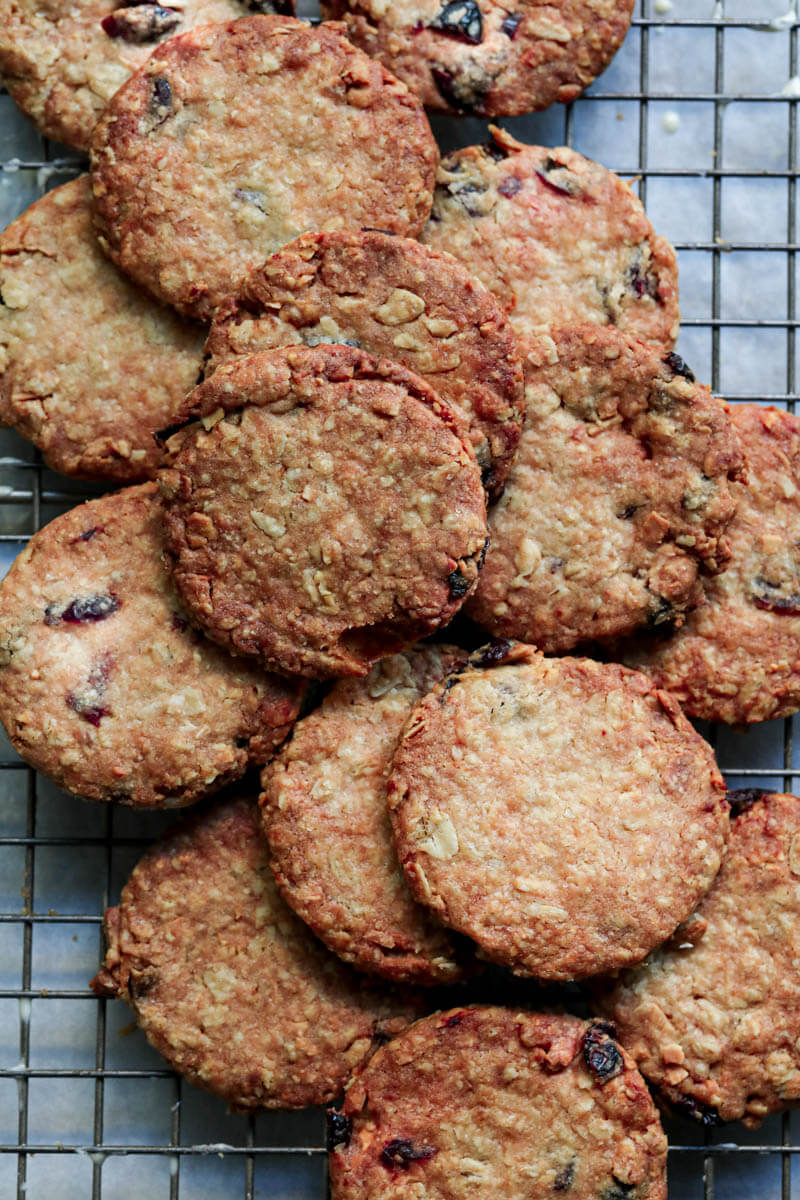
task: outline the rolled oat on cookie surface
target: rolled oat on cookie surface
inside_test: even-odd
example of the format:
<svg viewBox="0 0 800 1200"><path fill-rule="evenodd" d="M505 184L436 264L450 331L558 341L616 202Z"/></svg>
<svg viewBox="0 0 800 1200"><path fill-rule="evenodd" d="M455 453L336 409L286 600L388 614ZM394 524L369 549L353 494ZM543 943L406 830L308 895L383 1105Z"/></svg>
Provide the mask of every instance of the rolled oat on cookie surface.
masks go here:
<svg viewBox="0 0 800 1200"><path fill-rule="evenodd" d="M691 918L638 968L624 972L603 997L603 1007L613 1017L624 1044L656 1091L677 1111L709 1126L737 1119L754 1128L771 1112L800 1104L800 976L798 972L798 929L800 925L800 798L748 789L729 793L732 806L731 834L716 881Z"/></svg>
<svg viewBox="0 0 800 1200"><path fill-rule="evenodd" d="M304 686L297 680L285 680L232 658L192 629L163 563L162 504L155 484L149 483L81 504L36 532L0 586L0 718L16 751L30 764L60 786L93 800L114 801L137 807L172 807L187 804L241 776L249 765L265 763L286 736L298 714Z"/></svg>
<svg viewBox="0 0 800 1200"><path fill-rule="evenodd" d="M448 677L414 707L395 755L387 790L395 843L414 896L448 926L474 939L486 957L524 975L550 980L578 979L640 961L686 918L714 880L729 827L724 784L710 748L681 713L673 698L655 689L646 676L617 665L576 658L548 659L531 647L505 641L475 651L467 668Z"/></svg>
<svg viewBox="0 0 800 1200"><path fill-rule="evenodd" d="M609 1023L495 1007L461 1007L434 1014L415 1023L354 1072L340 1112L329 1112L331 1200L397 1200L412 1196L421 1200L514 1200L565 1195L579 1200L666 1200L666 1140L650 1095L630 1055L615 1040Z"/></svg>
<svg viewBox="0 0 800 1200"><path fill-rule="evenodd" d="M726 406L699 383L678 355L645 344L610 327L584 325L559 328L523 344L528 414L520 445L503 497L489 513L490 546L477 589L466 606L468 615L492 635L530 641L546 652L563 652L588 641L624 635L639 627L673 629L701 599L704 577L724 569L730 553L725 531L736 510L731 481L742 477L743 457Z"/></svg>
<svg viewBox="0 0 800 1200"><path fill-rule="evenodd" d="M449 622L475 586L487 539L484 494L475 455L457 434L449 411L424 381L401 366L346 346L291 346L244 357L221 367L189 396L180 419L202 418L170 439L172 466L161 474L161 487L167 498L167 542L178 589L193 618L216 640L240 653L256 655L273 668L310 676L366 675L372 662L400 650Z"/></svg>
<svg viewBox="0 0 800 1200"><path fill-rule="evenodd" d="M272 880L255 799L225 799L214 804L160 839L138 862L123 890L119 905L106 911L105 924L108 947L104 965L91 986L98 995L125 999L149 1041L188 1081L221 1097L237 1112L265 1108L298 1108L324 1103L339 1095L351 1070L371 1054L381 1041L409 1025L424 1009L413 995L371 986L331 954L281 900Z"/></svg>
<svg viewBox="0 0 800 1200"><path fill-rule="evenodd" d="M305 233L247 275L236 295L226 298L217 309L206 347L209 373L229 358L282 345L342 342L399 362L424 377L453 411L478 460L489 499L499 496L519 440L524 409L522 369L511 328L496 299L452 256L423 246L416 241L375 231Z"/></svg>
<svg viewBox="0 0 800 1200"><path fill-rule="evenodd" d="M455 255L500 300L518 337L534 336L544 326L586 323L615 326L622 332L671 349L679 330L677 260L667 240L657 236L632 188L610 170L567 147L526 146L504 130L491 127L489 143L449 152L439 165L432 214L420 237L424 243Z"/></svg>
<svg viewBox="0 0 800 1200"><path fill-rule="evenodd" d="M415 236L429 216L438 151L422 107L405 86L347 41L337 25L312 26L292 18L256 16L225 24L209 25L168 40L114 96L94 131L91 154L96 223L101 242L115 262L152 293L187 314L209 320L216 305L237 286L249 270L304 231L370 227Z"/></svg>

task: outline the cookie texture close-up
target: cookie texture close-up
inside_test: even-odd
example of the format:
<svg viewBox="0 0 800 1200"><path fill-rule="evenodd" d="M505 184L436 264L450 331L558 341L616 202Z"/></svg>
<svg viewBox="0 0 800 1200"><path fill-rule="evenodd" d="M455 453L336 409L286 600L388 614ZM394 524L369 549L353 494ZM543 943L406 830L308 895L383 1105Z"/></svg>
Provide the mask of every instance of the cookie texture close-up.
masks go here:
<svg viewBox="0 0 800 1200"><path fill-rule="evenodd" d="M382 0L322 0L325 15L344 21L349 38L403 79L430 108L479 116L513 116L544 109L555 102L570 103L606 68L628 31L635 0L556 0L543 6L538 0L520 0L510 7L495 0L406 0L388 5Z"/></svg>
<svg viewBox="0 0 800 1200"><path fill-rule="evenodd" d="M236 295L225 299L217 310L206 347L210 371L226 359L281 345L343 342L401 363L426 379L452 409L464 437L472 444L490 499L499 495L518 444L523 416L523 375L510 325L495 298L452 256L425 247L413 240L377 232L306 233L249 274Z"/></svg>
<svg viewBox="0 0 800 1200"><path fill-rule="evenodd" d="M800 920L800 798L749 790L730 793L732 808L731 834L718 877L706 899L671 941L653 953L641 967L624 973L603 999L604 1008L614 1017L620 1038L648 1080L675 1110L709 1125L740 1120L754 1128L771 1112L800 1103L800 979L797 968L797 931Z"/></svg>
<svg viewBox="0 0 800 1200"><path fill-rule="evenodd" d="M189 315L208 320L221 299L233 291L249 270L302 232L368 226L415 237L429 215L438 151L421 105L405 86L345 39L338 26L313 27L289 17L253 16L235 22L199 28L159 46L145 64L113 97L94 131L91 156L97 227L102 244L116 263L151 292Z"/></svg>
<svg viewBox="0 0 800 1200"><path fill-rule="evenodd" d="M710 748L682 715L675 700L654 689L645 675L579 658L548 659L528 646L500 641L472 654L469 667L448 677L416 705L397 748L388 785L389 806L398 854L415 897L450 927L473 938L487 958L510 967L515 973L550 980L578 979L640 961L687 917L714 880L729 827L724 785Z"/></svg>
<svg viewBox="0 0 800 1200"><path fill-rule="evenodd" d="M214 638L239 653L257 655L275 669L319 677L367 674L370 663L406 647L450 621L476 584L487 538L484 494L475 457L457 434L450 413L424 381L399 365L346 346L294 347L253 354L226 364L190 394L179 419L200 418L169 440L172 466L161 474L161 487L167 499L167 540L178 590L195 620Z"/></svg>
<svg viewBox="0 0 800 1200"><path fill-rule="evenodd" d="M140 807L172 807L187 804L242 775L249 765L265 763L288 733L299 711L303 685L262 671L248 661L235 660L191 629L162 560L162 508L156 485L151 483L85 503L62 515L38 532L13 564L0 589L0 719L19 755L61 787L89 798Z"/></svg>
<svg viewBox="0 0 800 1200"><path fill-rule="evenodd" d="M670 348L677 338L679 326L677 260L667 240L657 236L641 204L627 183L603 166L567 147L552 148L522 144L504 130L491 128L489 143L453 151L443 158L437 174L433 210L420 240L455 256L500 300L518 337L535 336L543 326L591 323L615 326L624 333Z"/></svg>
<svg viewBox="0 0 800 1200"><path fill-rule="evenodd" d="M338 1096L351 1070L372 1053L381 1040L409 1024L420 1011L410 998L371 987L330 954L282 902L272 881L254 799L222 800L159 840L139 861L123 890L119 906L106 910L105 925L108 947L103 968L91 984L97 994L126 1000L151 1044L189 1081L222 1097L235 1111L279 1107L295 1108L324 1103Z"/></svg>
<svg viewBox="0 0 800 1200"><path fill-rule="evenodd" d="M656 685L673 693L690 716L733 724L762 721L787 716L800 709L800 419L784 411L750 404L732 405L732 420L746 458L748 482L732 485L738 509L727 531L732 555L724 573L705 583L705 599L673 637L654 640L650 638L618 646L618 653L631 665L648 673Z"/></svg>
<svg viewBox="0 0 800 1200"><path fill-rule="evenodd" d="M141 66L158 43L201 24L231 20L253 11L277 11L269 0L181 0L172 7L133 0L129 3L103 0L0 0L0 75L11 96L45 136L81 150L88 150L92 130L105 105L135 69ZM281 7L291 5L291 0L277 0Z"/></svg>
<svg viewBox="0 0 800 1200"><path fill-rule="evenodd" d="M470 954L422 907L414 902L393 848L385 785L398 739L414 704L447 673L467 660L467 653L452 647L429 645L380 661L365 679L338 681L317 709L296 725L292 739L262 775L262 818L270 849L270 864L283 897L332 950L361 969L392 979L422 984L451 983L463 976Z"/></svg>
<svg viewBox="0 0 800 1200"><path fill-rule="evenodd" d="M468 615L491 634L530 642L547 652L564 652L583 642L628 634L639 627L674 629L701 598L703 576L723 570L730 554L725 531L736 509L730 482L743 474L743 457L725 405L710 395L676 354L646 345L611 328L586 325L556 329L527 344L525 362L527 421L505 493L489 514L490 546L477 590L468 603Z"/></svg>
<svg viewBox="0 0 800 1200"><path fill-rule="evenodd" d="M93 233L89 176L82 176L46 194L3 231L0 244L0 423L15 428L41 450L49 466L67 475L131 482L151 477L164 460L153 434L168 425L187 392L197 383L202 368L203 328L183 319L132 284L101 252Z"/></svg>
<svg viewBox="0 0 800 1200"><path fill-rule="evenodd" d="M419 1020L355 1072L340 1112L330 1113L330 1171L332 1200L466 1200L471 1197L514 1200L565 1195L575 1200L666 1200L666 1140L648 1090L630 1055L615 1041L612 1028L605 1022L492 1007L458 1007Z"/></svg>

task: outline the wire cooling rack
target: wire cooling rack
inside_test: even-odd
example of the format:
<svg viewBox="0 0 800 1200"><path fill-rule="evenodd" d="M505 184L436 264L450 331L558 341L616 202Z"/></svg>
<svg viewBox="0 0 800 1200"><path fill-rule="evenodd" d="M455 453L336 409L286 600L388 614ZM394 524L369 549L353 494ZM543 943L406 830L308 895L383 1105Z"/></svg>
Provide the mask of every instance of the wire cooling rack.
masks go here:
<svg viewBox="0 0 800 1200"><path fill-rule="evenodd" d="M103 955L101 917L143 849L171 820L166 816L89 805L62 794L24 766L0 734L0 1200L139 1200L203 1200L223 1196L285 1200L324 1200L326 1180L322 1113L272 1113L249 1118L228 1116L219 1101L182 1084L134 1029L124 1005L95 999L85 985ZM699 376L732 401L768 401L794 410L797 395L797 187L798 13L787 0L638 0L632 31L610 69L576 105L504 123L524 141L572 145L634 180L657 228L671 238L679 251L684 320L679 348ZM684 1121L670 1121L670 1200L800 1200L800 1114L771 1117L754 1133L738 1125L704 1133ZM48 472L29 445L12 433L0 433L0 574L36 529L89 493L85 487ZM6 224L45 190L73 176L83 166L72 152L43 141L5 95L0 95L0 225ZM730 784L792 790L800 765L800 745L790 719L740 731L706 728ZM443 149L485 139L485 122L442 118L433 122Z"/></svg>

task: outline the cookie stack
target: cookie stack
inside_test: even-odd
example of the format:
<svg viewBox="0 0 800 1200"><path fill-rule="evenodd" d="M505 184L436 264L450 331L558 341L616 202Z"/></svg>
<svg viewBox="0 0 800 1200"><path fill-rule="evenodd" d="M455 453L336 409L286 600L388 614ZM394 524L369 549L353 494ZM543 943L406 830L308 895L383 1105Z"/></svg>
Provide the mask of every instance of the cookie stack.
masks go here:
<svg viewBox="0 0 800 1200"><path fill-rule="evenodd" d="M93 1L61 27L63 73L37 74L35 44L51 20L21 4L0 48L0 65L43 126L91 149L91 173L42 199L0 236L0 413L65 473L134 485L74 509L35 535L0 589L0 719L25 760L83 797L141 807L187 806L260 768L260 796L231 794L206 806L145 854L106 920L108 952L94 991L129 1001L149 1039L178 1071L241 1110L346 1101L330 1113L331 1173L335 1197L551 1195L664 1198L666 1142L640 1069L661 1101L705 1121L759 1119L800 1098L796 916L800 907L800 799L730 793L688 713L730 722L761 720L800 709L796 537L800 425L784 413L716 400L673 350L679 324L676 258L623 181L570 149L525 146L495 127L488 142L439 158L421 103L482 114L513 113L572 98L606 63L625 33L632 6L565 0L556 16L459 1L441 7L341 5L347 31L272 14L207 25L233 5L113 9ZM511 979L584 984L592 1019L532 1011L538 984L505 1008ZM82 20L93 30L75 65ZM43 330L60 332L43 358Z"/></svg>

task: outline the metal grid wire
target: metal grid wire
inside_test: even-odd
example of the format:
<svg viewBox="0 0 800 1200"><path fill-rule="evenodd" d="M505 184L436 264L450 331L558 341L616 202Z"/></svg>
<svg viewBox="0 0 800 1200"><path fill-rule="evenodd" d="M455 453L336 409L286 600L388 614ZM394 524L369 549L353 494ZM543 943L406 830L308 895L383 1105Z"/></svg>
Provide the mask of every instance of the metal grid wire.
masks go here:
<svg viewBox="0 0 800 1200"><path fill-rule="evenodd" d="M10 1065L0 1068L0 1198L79 1197L113 1200L142 1195L188 1200L219 1194L315 1200L326 1194L322 1116L318 1113L227 1118L218 1101L195 1092L163 1066L138 1033L121 1042L121 1005L95 999L83 983L102 956L101 912L115 898L131 864L167 822L162 814L132 814L64 798L19 761L4 740L0 746L0 978L0 1045ZM698 256L710 262L710 310L685 318L681 346L705 346L707 376L716 392L724 385L722 366L726 338L770 330L785 341L785 374L765 393L726 388L730 401L767 400L795 410L796 392L797 97L791 94L731 91L726 73L726 50L731 31L767 32L780 11L762 14L768 0L694 1L674 0L674 9L657 0L640 0L624 55L638 54L638 82L617 91L601 78L581 102L543 115L539 128L508 122L525 139L583 145L575 127L588 106L613 103L639 123L634 163L615 161L615 142L586 151L636 181L644 203L659 180L704 181L706 239L675 242L683 267ZM686 1122L670 1121L670 1197L682 1200L799 1200L800 1164L792 1177L792 1156L800 1153L800 1121L785 1113L749 1135L740 1125L703 1134ZM85 489L44 469L37 454L12 433L0 440L0 551L6 564L41 525L85 496ZM769 723L750 735L707 728L729 782L792 790L800 765L795 763L792 720ZM649 142L653 126L648 112L661 102L713 105L713 144L708 165L650 166ZM2 142L4 177L15 174L28 190L18 208L83 167L73 154L43 141L14 116L9 97L0 97L1 116L13 130ZM777 105L787 114L785 162L768 168L725 166L724 117L730 104ZM725 315L723 256L736 253L768 256L785 275L785 314L779 318ZM762 221L754 211L753 240L723 240L723 187L731 180L783 181L786 240L757 240ZM660 91L652 85L653 46L665 31L690 30L713 42L712 89ZM442 118L433 122L444 147L482 138L483 123ZM798 75L798 20L777 22L788 47L785 79ZM80 1087L59 1103L60 1086ZM130 1100L139 1087L145 1098Z"/></svg>

